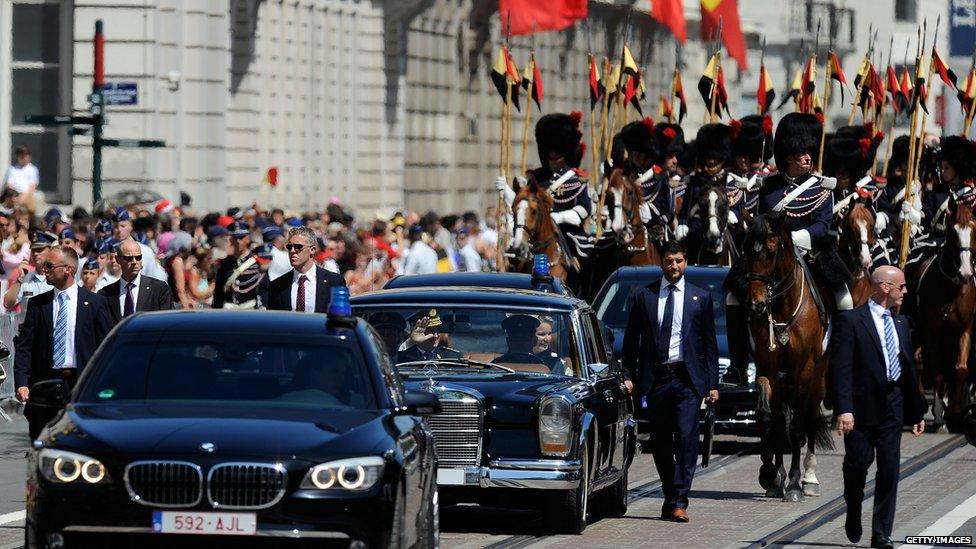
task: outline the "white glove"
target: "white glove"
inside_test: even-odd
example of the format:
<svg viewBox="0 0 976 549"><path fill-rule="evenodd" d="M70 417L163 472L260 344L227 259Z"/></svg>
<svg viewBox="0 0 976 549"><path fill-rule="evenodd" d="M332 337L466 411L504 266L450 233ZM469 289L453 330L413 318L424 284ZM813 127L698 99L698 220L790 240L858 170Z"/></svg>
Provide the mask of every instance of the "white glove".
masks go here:
<svg viewBox="0 0 976 549"><path fill-rule="evenodd" d="M668 184L671 189L676 189L682 185L682 179L680 175L674 175L669 179Z"/></svg>
<svg viewBox="0 0 976 549"><path fill-rule="evenodd" d="M675 238L678 240L682 240L689 234L689 229L687 225L683 224L679 224L675 230Z"/></svg>
<svg viewBox="0 0 976 549"><path fill-rule="evenodd" d="M578 215L571 210L566 210L559 212L553 212L550 214L552 219L557 225L562 224L569 224L576 225L578 220Z"/></svg>
<svg viewBox="0 0 976 549"><path fill-rule="evenodd" d="M875 235L881 235L887 227L888 223L888 215L883 212L878 212L876 217L875 224Z"/></svg>
<svg viewBox="0 0 976 549"><path fill-rule="evenodd" d="M599 163L599 175L601 179L606 175L608 171L612 171L613 165L612 159L608 159L603 162Z"/></svg>
<svg viewBox="0 0 976 549"><path fill-rule="evenodd" d="M495 188L501 195L508 206L511 207L514 202L515 196L516 196L514 190L510 188L503 176L498 176L495 180ZM523 184L521 179L519 184Z"/></svg>
<svg viewBox="0 0 976 549"><path fill-rule="evenodd" d="M909 202L903 202L902 205L901 221L907 220L914 225L921 225L921 211L915 208Z"/></svg>
<svg viewBox="0 0 976 549"><path fill-rule="evenodd" d="M812 244L809 231L805 230L797 230L791 232L791 238L795 247L805 253L812 249Z"/></svg>
<svg viewBox="0 0 976 549"><path fill-rule="evenodd" d="M737 216L734 212L730 210L728 213L728 224L731 225L735 225L739 223L739 220Z"/></svg>
<svg viewBox="0 0 976 549"><path fill-rule="evenodd" d="M523 176L516 176L515 179L518 184L520 188L526 185L527 185L527 179Z"/></svg>
<svg viewBox="0 0 976 549"><path fill-rule="evenodd" d="M650 207L648 203L644 202L638 206L639 211L639 215L642 223L646 224L651 221L652 216Z"/></svg>

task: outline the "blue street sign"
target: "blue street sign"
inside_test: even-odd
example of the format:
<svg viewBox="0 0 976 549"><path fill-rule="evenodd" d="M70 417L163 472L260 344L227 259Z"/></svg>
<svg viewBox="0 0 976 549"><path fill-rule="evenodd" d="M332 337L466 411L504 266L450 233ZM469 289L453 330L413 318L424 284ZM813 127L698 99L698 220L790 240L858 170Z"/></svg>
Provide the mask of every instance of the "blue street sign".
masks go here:
<svg viewBox="0 0 976 549"><path fill-rule="evenodd" d="M972 55L976 41L976 0L950 0L950 56L968 57Z"/></svg>
<svg viewBox="0 0 976 549"><path fill-rule="evenodd" d="M138 104L138 90L137 83L133 82L120 82L114 83L106 82L103 89L103 99L105 105L122 105L129 106Z"/></svg>

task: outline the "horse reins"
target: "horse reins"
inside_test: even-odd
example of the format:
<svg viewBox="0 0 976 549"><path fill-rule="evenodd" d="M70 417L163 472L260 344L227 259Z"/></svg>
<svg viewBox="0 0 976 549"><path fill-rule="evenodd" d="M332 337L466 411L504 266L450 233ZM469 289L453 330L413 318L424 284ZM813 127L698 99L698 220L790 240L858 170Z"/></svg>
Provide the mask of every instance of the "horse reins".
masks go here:
<svg viewBox="0 0 976 549"><path fill-rule="evenodd" d="M795 325L804 302L803 297L806 279L797 260L789 276L778 281L774 280L772 277L753 272L747 273L746 280L753 280L765 283L767 288L766 307L766 312L769 328L768 347L769 351L775 350L777 346L776 342L778 338L780 344L785 345L788 341L788 333ZM800 296L796 307L787 322L776 322L773 316L773 304L787 293L796 283L796 272L800 268ZM779 337L774 335L779 327ZM777 259L781 256L778 248L777 253Z"/></svg>

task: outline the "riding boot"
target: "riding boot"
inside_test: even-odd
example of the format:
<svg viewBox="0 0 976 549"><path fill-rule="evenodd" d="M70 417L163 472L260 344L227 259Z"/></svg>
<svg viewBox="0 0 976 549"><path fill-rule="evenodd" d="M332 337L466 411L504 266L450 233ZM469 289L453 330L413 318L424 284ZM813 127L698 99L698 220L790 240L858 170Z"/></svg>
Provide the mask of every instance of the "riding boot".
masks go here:
<svg viewBox="0 0 976 549"><path fill-rule="evenodd" d="M744 309L733 294L729 293L726 297L726 323L730 365L721 382L741 386L748 386L748 365L750 353L750 338L747 320Z"/></svg>

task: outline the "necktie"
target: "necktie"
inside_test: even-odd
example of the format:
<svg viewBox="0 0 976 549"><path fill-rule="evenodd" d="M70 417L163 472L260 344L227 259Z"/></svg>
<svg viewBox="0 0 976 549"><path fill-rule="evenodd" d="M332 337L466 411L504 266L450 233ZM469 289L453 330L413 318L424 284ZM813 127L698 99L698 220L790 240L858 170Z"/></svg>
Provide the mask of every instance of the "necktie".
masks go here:
<svg viewBox="0 0 976 549"><path fill-rule="evenodd" d="M658 347L660 362L664 363L668 360L672 332L672 328L674 312L674 293L677 287L673 284L668 284L667 288L668 294L660 328L660 343Z"/></svg>
<svg viewBox="0 0 976 549"><path fill-rule="evenodd" d="M135 311L135 305L132 290L135 286L132 282L126 283L126 294L124 304L123 316L127 316L132 315Z"/></svg>
<svg viewBox="0 0 976 549"><path fill-rule="evenodd" d="M307 281L307 276L303 274L299 277L297 294L296 298L295 311L302 312L306 311L306 300L305 285Z"/></svg>
<svg viewBox="0 0 976 549"><path fill-rule="evenodd" d="M898 381L901 371L898 347L895 337L895 332L890 312L886 310L883 315L886 353L888 358L887 379L890 381Z"/></svg>
<svg viewBox="0 0 976 549"><path fill-rule="evenodd" d="M60 367L65 364L66 358L67 325L68 323L68 296L67 292L60 292L57 297L59 306L57 316L55 321L53 365L56 368Z"/></svg>

